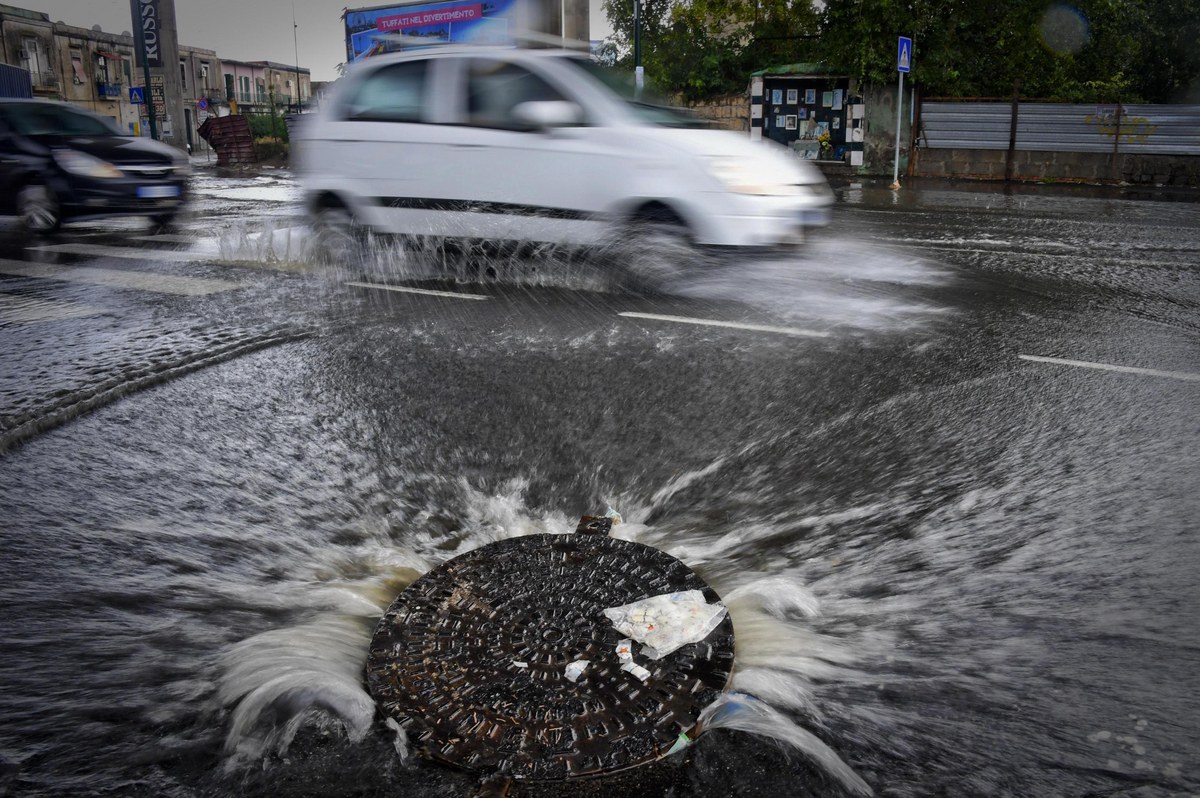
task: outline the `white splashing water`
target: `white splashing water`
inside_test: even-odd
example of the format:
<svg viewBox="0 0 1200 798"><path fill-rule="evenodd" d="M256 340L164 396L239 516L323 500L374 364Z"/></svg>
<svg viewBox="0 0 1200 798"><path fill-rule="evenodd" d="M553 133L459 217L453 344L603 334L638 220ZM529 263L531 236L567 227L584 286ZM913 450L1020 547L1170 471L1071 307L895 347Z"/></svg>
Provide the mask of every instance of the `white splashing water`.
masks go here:
<svg viewBox="0 0 1200 798"><path fill-rule="evenodd" d="M814 735L792 721L782 713L750 695L727 692L701 712L699 724L706 729L722 728L742 731L774 739L798 750L818 764L850 790L861 795L872 795L873 791L831 748Z"/></svg>
<svg viewBox="0 0 1200 798"><path fill-rule="evenodd" d="M218 696L225 706L235 704L225 745L228 767L271 754L283 754L305 721L337 721L351 741L362 741L371 726L375 711L374 703L360 685L371 627L360 620L344 616L328 616L299 627L268 631L238 644L226 655L227 670L222 679Z"/></svg>
<svg viewBox="0 0 1200 798"><path fill-rule="evenodd" d="M302 593L299 585L288 594L313 608L309 619L295 626L272 630L246 640L228 650L218 698L232 713L225 747L228 768L240 767L273 754L283 754L305 724L341 733L352 743L363 739L372 726L376 707L361 683L372 628L393 598L423 572L456 555L499 540L541 533L569 533L577 519L556 511L531 512L524 501L529 482L515 479L496 492L481 491L461 481L460 529L449 552L446 540L418 539L408 551L380 540L353 562L358 578L309 583ZM852 790L869 795L870 789L826 744L783 712L822 720L815 683L858 681L855 665L868 643L854 643L815 631L810 621L820 617L823 603L790 571L706 578L725 599L738 637L733 689L704 711L698 730L728 728L764 736L802 753ZM676 555L689 544L687 533L672 532L635 522L615 526L615 536L649 542ZM412 755L402 728L389 721L397 756L404 762ZM706 546L736 550L740 538L730 530ZM317 569L337 573L337 567L326 562ZM713 549L699 560L722 555ZM703 563L683 559L703 572Z"/></svg>

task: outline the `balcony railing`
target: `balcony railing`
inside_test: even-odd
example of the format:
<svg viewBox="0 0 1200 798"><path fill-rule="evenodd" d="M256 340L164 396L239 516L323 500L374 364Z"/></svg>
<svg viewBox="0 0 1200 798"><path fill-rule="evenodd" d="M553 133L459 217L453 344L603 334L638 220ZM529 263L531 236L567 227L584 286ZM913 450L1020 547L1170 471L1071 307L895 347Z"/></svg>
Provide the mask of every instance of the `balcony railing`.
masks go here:
<svg viewBox="0 0 1200 798"><path fill-rule="evenodd" d="M45 87L55 87L59 85L59 75L53 71L32 72L32 82L34 86Z"/></svg>
<svg viewBox="0 0 1200 798"><path fill-rule="evenodd" d="M120 100L123 94L121 85L111 83L97 82L97 90L98 96L102 98Z"/></svg>

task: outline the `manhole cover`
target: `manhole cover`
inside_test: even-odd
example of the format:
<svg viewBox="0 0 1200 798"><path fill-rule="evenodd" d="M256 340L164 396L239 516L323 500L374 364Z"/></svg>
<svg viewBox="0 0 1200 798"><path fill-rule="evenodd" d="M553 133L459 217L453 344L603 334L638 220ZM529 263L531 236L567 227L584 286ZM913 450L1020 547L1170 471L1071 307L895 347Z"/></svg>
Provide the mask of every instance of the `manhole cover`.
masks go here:
<svg viewBox="0 0 1200 798"><path fill-rule="evenodd" d="M601 611L664 593L700 589L711 604L720 597L683 563L658 549L597 534L542 535L500 541L457 557L417 580L395 600L377 626L367 661L367 684L384 713L402 723L413 747L423 755L456 766L523 779L554 780L612 772L660 758L695 725L700 711L726 687L734 661L733 625L728 615L702 642L689 644L656 661L637 655L636 662L650 672L645 681L622 669L615 648L623 637ZM568 679L566 665L579 660L591 661L575 683Z"/></svg>

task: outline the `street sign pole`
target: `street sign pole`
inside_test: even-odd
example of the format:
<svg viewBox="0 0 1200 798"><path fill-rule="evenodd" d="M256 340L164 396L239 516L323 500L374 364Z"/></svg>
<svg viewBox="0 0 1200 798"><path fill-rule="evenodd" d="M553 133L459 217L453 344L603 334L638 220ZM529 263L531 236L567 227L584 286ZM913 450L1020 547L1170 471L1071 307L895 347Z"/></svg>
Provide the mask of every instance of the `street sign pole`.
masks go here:
<svg viewBox="0 0 1200 798"><path fill-rule="evenodd" d="M150 93L151 97L146 104L151 139L158 139L156 116L153 97L153 92L151 88L151 77L150 68L146 58L144 45L141 54L145 91Z"/></svg>
<svg viewBox="0 0 1200 798"><path fill-rule="evenodd" d="M641 0L634 0L634 54L635 76L635 100L640 98L643 86L644 76L644 71L641 62L640 31L641 29Z"/></svg>
<svg viewBox="0 0 1200 798"><path fill-rule="evenodd" d="M900 72L899 77L897 100L897 113L894 166L893 183L891 188L896 189L900 187L898 178L899 172L899 163L903 100L904 72Z"/></svg>
<svg viewBox="0 0 1200 798"><path fill-rule="evenodd" d="M899 74L897 101L897 112L893 185L890 187L895 190L900 188L899 177L899 164L902 120L904 75L910 71L912 58L912 40L908 37L898 37L897 66Z"/></svg>

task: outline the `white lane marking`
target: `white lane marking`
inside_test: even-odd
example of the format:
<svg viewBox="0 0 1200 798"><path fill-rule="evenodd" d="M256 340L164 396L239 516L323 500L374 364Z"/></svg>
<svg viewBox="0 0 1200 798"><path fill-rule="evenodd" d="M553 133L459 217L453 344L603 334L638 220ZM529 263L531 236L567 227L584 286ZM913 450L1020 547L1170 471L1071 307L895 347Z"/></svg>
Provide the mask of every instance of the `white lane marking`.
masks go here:
<svg viewBox="0 0 1200 798"><path fill-rule="evenodd" d="M1200 381L1200 374L1158 370L1074 360L1019 354L1018 359L1036 362L1071 366L1091 369L1160 377L1189 381Z"/></svg>
<svg viewBox="0 0 1200 798"><path fill-rule="evenodd" d="M159 262L178 262L211 261L218 260L211 255L180 250L146 249L87 244L68 244L64 244L29 247L27 249L59 253L83 255L96 257L103 256L139 260L149 260Z"/></svg>
<svg viewBox="0 0 1200 798"><path fill-rule="evenodd" d="M0 293L0 324L10 323L19 324L92 316L104 313L104 309L91 306Z"/></svg>
<svg viewBox="0 0 1200 798"><path fill-rule="evenodd" d="M130 240L187 245L193 244L202 236L197 235L169 234L157 234L151 235L130 236Z"/></svg>
<svg viewBox="0 0 1200 798"><path fill-rule="evenodd" d="M831 334L825 332L797 328L741 323L689 317L633 312L620 312L619 316L634 318L664 321L707 326L719 327L803 337L827 337Z"/></svg>
<svg viewBox="0 0 1200 798"><path fill-rule="evenodd" d="M415 288L411 287L379 284L353 281L347 281L346 285L365 288L371 288L395 292L473 300L485 300L491 297L483 295Z"/></svg>
<svg viewBox="0 0 1200 798"><path fill-rule="evenodd" d="M240 284L223 280L152 274L130 271L33 263L0 258L0 273L16 276L50 279L148 291L183 296L203 296L244 287Z"/></svg>

